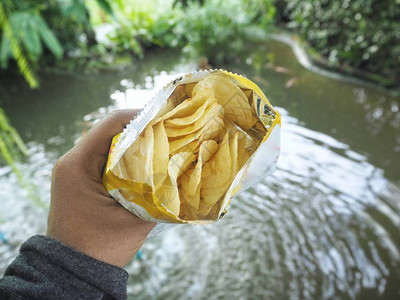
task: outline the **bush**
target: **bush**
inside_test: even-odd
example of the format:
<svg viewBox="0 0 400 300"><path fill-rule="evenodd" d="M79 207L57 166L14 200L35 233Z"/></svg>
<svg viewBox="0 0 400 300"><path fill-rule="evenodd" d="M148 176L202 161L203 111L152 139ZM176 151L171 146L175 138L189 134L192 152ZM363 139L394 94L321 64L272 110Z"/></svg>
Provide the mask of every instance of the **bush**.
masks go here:
<svg viewBox="0 0 400 300"><path fill-rule="evenodd" d="M182 48L184 51L207 58L214 65L235 59L243 51L247 51L248 45L251 41L264 39L269 27L273 24L275 11L272 0L237 0L227 1L205 0L203 1L173 1L163 5L170 6L166 9L158 10L153 7L129 4L125 4L123 17L119 17L120 24L111 35L114 46L122 50L134 49L136 53L141 53L143 48L155 46L162 47ZM134 8L129 9L128 5Z"/></svg>
<svg viewBox="0 0 400 300"><path fill-rule="evenodd" d="M116 54L123 52L129 52L142 58L145 48L156 46L171 46L171 43L166 36L171 29L173 23L172 19L174 19L179 11L174 11L170 9L172 6L172 1L152 1L146 2L134 0L126 1L114 9L117 22L112 18L108 18L108 22L110 22L114 29L107 35L111 43L107 43L109 49Z"/></svg>
<svg viewBox="0 0 400 300"><path fill-rule="evenodd" d="M32 87L37 87L37 82L31 70L38 70L39 66L51 64L63 57L65 51L71 50L86 45L90 45L95 43L94 36L85 2L82 0L66 0L62 1L54 0L40 0L36 1L26 0L20 0L16 1L8 0L3 0L0 4L0 36L1 40L0 49L0 64L3 69L9 68L9 59L15 59L21 72ZM106 12L111 13L111 8L106 0L97 0L97 2ZM82 37L85 37L85 42L82 42Z"/></svg>
<svg viewBox="0 0 400 300"><path fill-rule="evenodd" d="M177 45L181 46L187 51L206 58L214 65L233 60L243 51L247 51L250 42L264 39L267 32L274 21L275 10L272 0L236 0L228 1L206 0L204 1L198 1L186 2L180 14L176 14L170 32L165 35L167 39L160 37L167 45L170 40Z"/></svg>
<svg viewBox="0 0 400 300"><path fill-rule="evenodd" d="M400 81L400 0L347 0L341 1L319 0L277 0L277 6L282 8L280 11L281 17L289 27L298 29L302 35L311 45L315 49L325 57L331 66L350 66L380 75L393 83ZM388 83L386 79L380 78L383 83Z"/></svg>

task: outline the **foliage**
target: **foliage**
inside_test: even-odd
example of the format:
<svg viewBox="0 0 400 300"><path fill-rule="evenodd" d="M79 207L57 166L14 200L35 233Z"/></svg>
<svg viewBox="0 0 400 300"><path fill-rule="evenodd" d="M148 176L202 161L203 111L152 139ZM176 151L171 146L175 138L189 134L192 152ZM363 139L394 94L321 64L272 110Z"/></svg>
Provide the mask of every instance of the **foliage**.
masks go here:
<svg viewBox="0 0 400 300"><path fill-rule="evenodd" d="M114 29L108 36L111 42L110 47L114 53L129 52L140 57L144 54L144 48L157 44L157 37L153 34L160 29L165 29L165 25L157 28L160 24L156 21L163 18L160 8L156 5L162 5L166 8L169 8L170 2L161 4L160 1L141 3L137 1L132 1L129 3L123 3L115 8L115 15L118 21L117 23L113 22L114 26Z"/></svg>
<svg viewBox="0 0 400 300"><path fill-rule="evenodd" d="M173 34L180 37L180 42L184 44L186 50L193 52L198 55L204 56L209 59L212 64L217 64L232 60L239 54L246 50L251 41L263 39L268 28L273 23L274 9L272 5L272 1L242 1L238 0L221 2L216 0L206 0L203 5L196 2L190 2L185 9L184 13L176 20L173 29Z"/></svg>
<svg viewBox="0 0 400 300"><path fill-rule="evenodd" d="M0 3L0 27L3 31L3 36L1 45L0 50L0 63L4 68L8 60L9 53L11 53L16 61L19 69L21 73L28 83L31 88L35 88L39 85L33 73L26 56L21 49L18 39L14 37L13 32L11 28L10 22L7 16L2 3Z"/></svg>
<svg viewBox="0 0 400 300"><path fill-rule="evenodd" d="M55 63L60 57L82 57L84 66L90 60L101 60L104 56L106 61L122 52L141 57L148 47L177 47L194 54L209 59L212 64L218 64L237 58L253 41L263 40L274 22L275 12L278 11L282 20L291 28L297 29L316 51L324 57L331 66L345 68L349 66L382 75L378 79L384 82L400 82L400 22L394 21L400 19L400 0L356 0L331 1L327 0L233 0L229 1L209 0L158 0L152 1L130 0L61 0L2 0L0 8L0 63L3 68L7 68L10 57L15 60L19 69L33 88L38 85L33 72L44 66ZM110 43L104 44L96 40L93 24L98 25L106 23L113 27L108 37Z"/></svg>
<svg viewBox="0 0 400 300"><path fill-rule="evenodd" d="M52 58L59 59L63 57L65 50L73 49L81 44L80 38L84 33L89 44L93 39L94 33L91 27L89 16L84 0L41 0L37 1L23 0L14 1L10 0L1 0L0 5L0 64L3 69L9 68L9 58L15 59L19 70L32 89L39 86L33 70L37 70L40 64L45 64L53 62ZM26 180L19 170L16 163L21 154L26 155L27 151L25 146L17 132L9 123L2 109L0 107L0 156L11 168L17 177L20 184L28 193L29 198L38 206L44 205L38 197L36 186ZM112 14L111 6L107 0L95 0L107 13Z"/></svg>
<svg viewBox="0 0 400 300"><path fill-rule="evenodd" d="M28 151L16 130L10 125L8 120L5 115L4 111L0 107L0 158L3 158L8 165L9 165L16 176L21 186L28 192L28 196L34 204L41 207L45 206L38 196L37 189L35 185L28 181L24 177L17 166L16 161L20 159L22 155L27 155Z"/></svg>
<svg viewBox="0 0 400 300"><path fill-rule="evenodd" d="M149 46L168 47L177 47L182 48L186 51L209 59L211 63L216 64L222 63L236 58L241 52L246 50L251 41L263 39L268 29L273 23L275 10L271 0L244 0L222 1L212 0L194 1L174 1L169 4L169 9L165 9L161 12L154 8L134 6L132 10L124 8L125 15L119 19L122 25L116 28L116 32L112 35L112 39L115 44L127 48L133 49L135 53L142 53L142 49Z"/></svg>
<svg viewBox="0 0 400 300"><path fill-rule="evenodd" d="M204 3L204 0L174 0L173 5L173 7L175 7L179 5L180 5L184 8L188 7L189 3L197 2L198 3L201 5L205 4Z"/></svg>
<svg viewBox="0 0 400 300"><path fill-rule="evenodd" d="M10 17L10 23L13 33L13 37L21 43L33 62L37 62L43 52L42 42L47 47L56 58L61 58L63 54L63 50L58 40L38 11L16 11ZM9 44L10 40L7 34L3 34L2 45L1 60L4 68L7 66L7 61L11 54Z"/></svg>
<svg viewBox="0 0 400 300"><path fill-rule="evenodd" d="M37 71L40 66L51 64L63 57L65 52L79 47L83 48L87 45L95 45L94 32L90 23L90 17L84 0L41 0L37 1L23 0L14 1L8 0L3 0L0 7L0 33L1 38L0 55L0 63L3 69L9 67L9 59L12 58L16 61L19 69L31 87L37 87L38 83L34 76L32 69ZM96 0L100 7L109 14L112 14L112 9L108 0Z"/></svg>
<svg viewBox="0 0 400 300"><path fill-rule="evenodd" d="M288 26L299 30L304 37L317 51L327 58L331 66L348 65L381 75L393 82L400 82L400 0L351 0L338 1L318 0L278 0L277 6L282 7L281 16L284 21L288 22Z"/></svg>

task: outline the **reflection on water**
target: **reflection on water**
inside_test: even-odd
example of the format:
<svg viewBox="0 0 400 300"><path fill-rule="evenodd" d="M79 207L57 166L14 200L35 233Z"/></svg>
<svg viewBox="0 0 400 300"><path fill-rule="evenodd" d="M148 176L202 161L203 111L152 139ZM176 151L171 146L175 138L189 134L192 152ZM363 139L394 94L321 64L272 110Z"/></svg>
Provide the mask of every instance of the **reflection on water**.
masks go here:
<svg viewBox="0 0 400 300"><path fill-rule="evenodd" d="M44 234L46 229L47 219L47 211L35 207L28 199L26 190L21 189L16 178L9 167L1 167L0 172L0 274L1 277L6 267L16 256L20 243L35 234ZM27 162L21 168L22 173L30 180L39 187L40 198L45 202L49 204L50 194L50 182L53 163L56 159L55 153L46 153L43 146L34 142L27 143L30 152L30 156Z"/></svg>
<svg viewBox="0 0 400 300"><path fill-rule="evenodd" d="M131 299L311 299L353 298L372 299L394 299L400 296L400 214L399 189L400 114L398 110L398 100L368 88L336 81L312 73L299 66L286 46L278 43L268 45L265 50L283 54L275 57L275 63L291 70L291 75L299 78L290 89L283 88L289 77L266 67L257 73L251 65L237 64L228 68L257 79L273 103L278 105L282 114L282 151L277 170L272 176L235 198L227 215L218 223L205 226L181 226L160 237L150 240L144 245L141 258L134 259L127 269L131 276L128 289ZM52 165L92 123L112 109L128 107L142 107L153 92L178 74L193 69L193 65L183 62L176 55L151 57L138 68L118 75L103 74L87 78L72 78L56 76L43 83L43 92L31 92L18 85L16 91L0 89L0 94L5 101L4 106L12 121L29 143L32 156L21 168L39 186L42 198L48 203ZM0 231L0 274L15 256L20 243L32 234L45 232L46 212L33 207L7 167L1 167L0 174L1 223ZM36 97L31 103L22 102L27 97Z"/></svg>

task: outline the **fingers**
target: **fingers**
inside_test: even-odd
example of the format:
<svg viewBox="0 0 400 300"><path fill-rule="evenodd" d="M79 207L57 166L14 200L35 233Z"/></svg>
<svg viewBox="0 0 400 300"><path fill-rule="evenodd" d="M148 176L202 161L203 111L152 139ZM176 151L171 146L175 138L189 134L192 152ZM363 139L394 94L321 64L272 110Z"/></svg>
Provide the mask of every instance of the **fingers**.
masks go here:
<svg viewBox="0 0 400 300"><path fill-rule="evenodd" d="M128 109L130 110L118 110L111 113L95 125L79 142L75 147L76 149L75 153L79 154L81 158L97 156L102 156L107 157L112 138L117 134L123 131L126 126L137 114L139 110Z"/></svg>

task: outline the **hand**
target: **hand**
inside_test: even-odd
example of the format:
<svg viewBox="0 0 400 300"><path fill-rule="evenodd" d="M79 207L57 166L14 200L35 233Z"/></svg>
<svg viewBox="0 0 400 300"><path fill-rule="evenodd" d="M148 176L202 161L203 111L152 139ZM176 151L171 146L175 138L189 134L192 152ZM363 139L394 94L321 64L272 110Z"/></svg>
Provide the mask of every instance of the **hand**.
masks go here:
<svg viewBox="0 0 400 300"><path fill-rule="evenodd" d="M123 129L136 114L136 110L121 110L112 113L97 124L68 152L58 160L53 170L50 209L48 220L48 228L47 235L56 239L90 256L113 265L123 267L132 259L140 248L155 223L142 220L127 210L109 195L102 183L102 173L107 157L112 137L122 131Z"/></svg>

